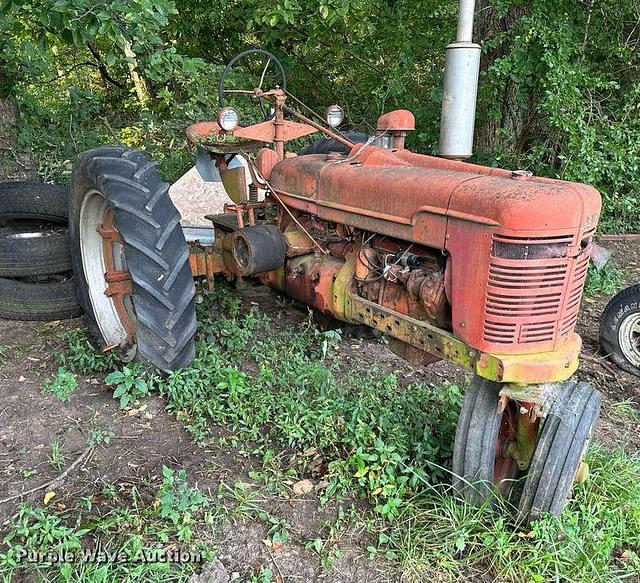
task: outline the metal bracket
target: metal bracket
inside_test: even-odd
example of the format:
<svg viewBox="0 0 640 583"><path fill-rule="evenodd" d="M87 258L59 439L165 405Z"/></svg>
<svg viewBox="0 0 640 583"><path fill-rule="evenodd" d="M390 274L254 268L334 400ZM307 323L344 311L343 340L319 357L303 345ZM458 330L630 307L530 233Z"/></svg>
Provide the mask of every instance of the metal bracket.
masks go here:
<svg viewBox="0 0 640 583"><path fill-rule="evenodd" d="M512 400L529 405L533 405L531 413L543 418L547 415L562 383L523 384L507 383L501 389L499 395L503 398Z"/></svg>
<svg viewBox="0 0 640 583"><path fill-rule="evenodd" d="M493 354L482 352L470 347L450 333L426 322L415 319L365 299L351 292L345 304L345 320L365 324L410 345L452 362L486 379L503 383L517 383L521 385L551 383L568 379L577 369L580 346L579 336L554 352L534 354Z"/></svg>

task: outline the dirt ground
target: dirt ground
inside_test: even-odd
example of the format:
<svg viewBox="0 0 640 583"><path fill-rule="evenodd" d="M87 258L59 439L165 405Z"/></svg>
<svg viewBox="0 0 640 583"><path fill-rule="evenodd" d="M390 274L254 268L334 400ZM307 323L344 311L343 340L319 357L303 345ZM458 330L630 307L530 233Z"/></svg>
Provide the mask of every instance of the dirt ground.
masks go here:
<svg viewBox="0 0 640 583"><path fill-rule="evenodd" d="M43 380L56 372L55 351L60 349L59 332L82 324L77 320L54 325L0 321L0 345L4 348L6 360L0 367L0 523L16 511L23 500L37 505L42 502L42 491L6 502L2 500L48 482L60 474L49 462L52 442L59 441L66 456L64 467L68 467L87 447L87 439L96 431L113 433L109 443L101 443L58 488L53 504L58 500L79 500L100 491L103 484L116 484L125 489L133 485L154 490L162 482L161 467L186 468L190 482L214 496L220 482L231 486L237 479L246 480L251 464L249 456L239 448L220 448L212 439L204 446L197 446L173 416L165 412L162 399L156 395L146 398L138 410L123 412L107 387L95 378L79 376L79 386L67 403L61 403L52 395L42 395ZM277 552L264 546L268 526L258 520L224 525L216 535L218 557L228 573L244 573L257 563L269 565L287 581L359 582L366 583L397 581L399 576L384 560L369 560L365 546L372 543L364 532L343 531L338 543L344 554L331 571L323 570L317 555L296 541L313 539L320 531L323 521L332 519L337 511L333 505L321 506L315 495L286 499L275 495L263 501L269 512L286 520L291 526L295 536ZM628 412L640 408L640 380L617 369L598 354L598 319L609 298L595 297L584 299L578 330L583 338L585 356L578 377L595 383L604 394L604 406L595 439L610 448L623 443L629 451L639 451L640 445L637 416ZM373 339L344 339L341 348L346 354L355 348L361 358L410 378L438 385L444 380L464 381L464 373L452 365L441 363L419 369L411 367ZM640 243L607 243L625 274L627 285L640 281ZM268 289L250 294L247 300L256 301L267 311L288 309L293 322L306 316L294 307L282 308Z"/></svg>
<svg viewBox="0 0 640 583"><path fill-rule="evenodd" d="M577 375L582 380L590 380L603 393L603 408L597 428L596 440L612 448L619 444L627 445L627 451L640 451L640 420L637 416L622 414L628 403L636 412L640 407L640 379L619 369L599 353L599 334L600 316L611 297L599 295L583 299L577 330L583 341L582 353L584 357ZM617 265L622 268L625 280L624 287L640 282L640 241L629 242L609 242L602 244L612 252Z"/></svg>

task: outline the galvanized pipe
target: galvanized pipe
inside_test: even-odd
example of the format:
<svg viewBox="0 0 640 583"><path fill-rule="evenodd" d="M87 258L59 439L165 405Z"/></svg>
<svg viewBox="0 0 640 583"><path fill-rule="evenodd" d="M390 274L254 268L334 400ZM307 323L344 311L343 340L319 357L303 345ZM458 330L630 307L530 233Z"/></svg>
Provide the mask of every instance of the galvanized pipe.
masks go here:
<svg viewBox="0 0 640 583"><path fill-rule="evenodd" d="M457 36L456 38L457 42L472 42L475 6L475 0L460 0L459 5Z"/></svg>
<svg viewBox="0 0 640 583"><path fill-rule="evenodd" d="M466 159L473 154L473 142L480 61L480 46L472 42L475 0L460 0L459 5L457 40L446 48L446 55L444 79L439 153L442 157L454 159Z"/></svg>

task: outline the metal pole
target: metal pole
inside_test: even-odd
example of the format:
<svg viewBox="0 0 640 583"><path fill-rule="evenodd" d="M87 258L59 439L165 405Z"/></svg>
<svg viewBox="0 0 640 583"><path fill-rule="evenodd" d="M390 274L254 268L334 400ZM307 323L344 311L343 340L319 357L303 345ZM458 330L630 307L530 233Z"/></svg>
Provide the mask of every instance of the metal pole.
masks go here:
<svg viewBox="0 0 640 583"><path fill-rule="evenodd" d="M459 7L457 37L457 42L472 42L475 6L475 0L460 0Z"/></svg>
<svg viewBox="0 0 640 583"><path fill-rule="evenodd" d="M284 115L283 111L284 99L276 95L275 104L275 115L273 123L274 125L274 140L275 150L279 160L281 161L285 159L284 142Z"/></svg>
<svg viewBox="0 0 640 583"><path fill-rule="evenodd" d="M466 159L473 154L473 141L480 60L480 46L472 42L475 0L460 0L459 5L457 40L446 48L446 55L444 79L439 152L440 156L453 159Z"/></svg>

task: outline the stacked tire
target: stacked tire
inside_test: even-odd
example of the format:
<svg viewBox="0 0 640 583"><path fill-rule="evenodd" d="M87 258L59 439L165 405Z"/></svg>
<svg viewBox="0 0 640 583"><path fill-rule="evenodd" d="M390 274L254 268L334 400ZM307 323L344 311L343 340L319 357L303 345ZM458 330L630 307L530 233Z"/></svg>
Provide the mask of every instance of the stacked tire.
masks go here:
<svg viewBox="0 0 640 583"><path fill-rule="evenodd" d="M34 182L0 182L0 318L19 320L32 320L49 321L77 317L82 313L76 299L75 288L71 270L71 256L67 230L68 210L68 188Z"/></svg>

